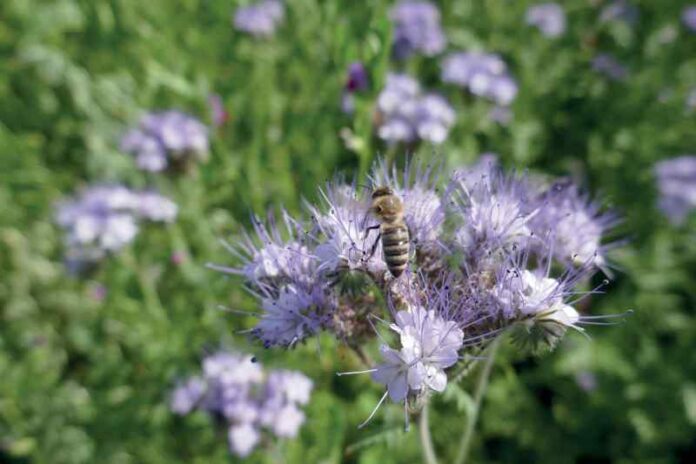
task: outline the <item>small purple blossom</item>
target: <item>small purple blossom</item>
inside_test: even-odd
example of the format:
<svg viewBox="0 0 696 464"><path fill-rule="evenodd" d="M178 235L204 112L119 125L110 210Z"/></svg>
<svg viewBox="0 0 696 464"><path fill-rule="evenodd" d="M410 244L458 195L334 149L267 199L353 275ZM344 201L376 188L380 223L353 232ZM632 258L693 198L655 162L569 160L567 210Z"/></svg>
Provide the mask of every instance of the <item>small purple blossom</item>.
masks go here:
<svg viewBox="0 0 696 464"><path fill-rule="evenodd" d="M186 415L196 408L198 404L202 399L205 393L206 387L204 380L198 377L191 377L176 387L172 394L170 407L173 412L180 415Z"/></svg>
<svg viewBox="0 0 696 464"><path fill-rule="evenodd" d="M235 13L233 23L235 28L240 31L247 33L256 37L269 37L273 35L284 18L284 4L279 0L262 0L254 4L238 8Z"/></svg>
<svg viewBox="0 0 696 464"><path fill-rule="evenodd" d="M605 53L603 53L596 56L592 61L592 69L597 72L604 75L612 80L619 81L625 79L628 74L626 67L620 63L612 56Z"/></svg>
<svg viewBox="0 0 696 464"><path fill-rule="evenodd" d="M210 109L211 119L214 127L220 127L224 125L229 119L229 114L225 108L223 101L221 96L217 94L213 94L208 97L208 102Z"/></svg>
<svg viewBox="0 0 696 464"><path fill-rule="evenodd" d="M622 21L630 24L634 24L638 20L639 14L638 8L627 0L614 0L603 8L600 14L599 20L601 22Z"/></svg>
<svg viewBox="0 0 696 464"><path fill-rule="evenodd" d="M682 156L658 162L654 168L658 188L660 196L659 201L659 206L662 211L674 225L681 225L696 207L696 155L682 155Z"/></svg>
<svg viewBox="0 0 696 464"><path fill-rule="evenodd" d="M185 415L196 409L204 410L227 421L228 429L228 441L231 452L239 457L247 457L261 441L263 428L279 438L295 437L306 417L299 407L308 404L313 386L312 381L299 372L284 370L266 370L250 356L222 350L203 359L203 377L194 376L179 384L172 393L170 406L173 412L180 415Z"/></svg>
<svg viewBox="0 0 696 464"><path fill-rule="evenodd" d="M122 138L120 145L122 150L135 156L137 165L141 170L156 172L165 170L172 164L180 164L189 160L207 160L209 150L208 131L205 125L187 114L177 111L166 111L157 113L150 113L142 117L137 127L128 131Z"/></svg>
<svg viewBox="0 0 696 464"><path fill-rule="evenodd" d="M170 223L176 218L177 206L170 200L153 192L136 192L119 185L96 185L86 189L75 199L63 202L57 206L56 222L67 231L67 245L73 255L78 256L80 260L94 261L99 259L109 252L114 252L124 247L134 239L138 231L138 220L146 220Z"/></svg>
<svg viewBox="0 0 696 464"><path fill-rule="evenodd" d="M433 312L417 306L407 311L400 311L395 316L395 323L389 327L399 335L401 346L400 350L395 350L386 345L382 345L381 351L384 362L378 366L371 376L375 381L386 386L390 399L395 402L404 401L409 393L423 394L429 390L443 392L447 384L447 377L444 370L458 362L458 351L463 343L463 332L454 321L447 321Z"/></svg>
<svg viewBox="0 0 696 464"><path fill-rule="evenodd" d="M696 32L696 5L691 5L683 9L682 16L682 21L687 28L692 32Z"/></svg>
<svg viewBox="0 0 696 464"><path fill-rule="evenodd" d="M352 114L355 110L355 93L364 91L368 88L369 84L368 74L364 66L361 62L354 62L349 65L347 74L347 78L342 95L341 106L343 112L347 114Z"/></svg>
<svg viewBox="0 0 696 464"><path fill-rule="evenodd" d="M443 51L446 46L446 38L440 23L440 13L436 5L426 1L404 0L393 7L390 13L390 17L394 25L394 37L393 52L395 57L402 59L416 53L420 53L426 56L433 56Z"/></svg>
<svg viewBox="0 0 696 464"><path fill-rule="evenodd" d="M443 96L435 94L422 94L420 86L412 77L402 74L389 74L384 88L378 96L377 105L379 122L377 132L379 137L391 143L403 142L408 143L414 142L420 139L436 144L440 144L444 142L455 120L455 112Z"/></svg>
<svg viewBox="0 0 696 464"><path fill-rule="evenodd" d="M527 24L537 27L546 37L553 38L561 36L566 31L566 20L565 13L561 5L554 3L541 3L529 7L526 13L526 20Z"/></svg>
<svg viewBox="0 0 696 464"><path fill-rule="evenodd" d="M596 375L590 371L581 371L576 374L575 379L577 384L584 392L588 393L592 392L596 390L598 386Z"/></svg>
<svg viewBox="0 0 696 464"><path fill-rule="evenodd" d="M502 106L510 105L516 96L518 89L517 84L508 71L507 66L499 55L474 51L472 52L460 52L449 54L442 63L441 77L443 82L454 84L469 90L472 94L489 99Z"/></svg>
<svg viewBox="0 0 696 464"><path fill-rule="evenodd" d="M595 265L601 268L605 268L607 246L601 244L602 238L618 223L615 214L602 212L598 205L580 192L576 186L568 182L559 181L555 183L538 198L535 205L539 212L532 220L531 227L537 237L549 237L544 243L559 261L572 265L581 266L587 264Z"/></svg>

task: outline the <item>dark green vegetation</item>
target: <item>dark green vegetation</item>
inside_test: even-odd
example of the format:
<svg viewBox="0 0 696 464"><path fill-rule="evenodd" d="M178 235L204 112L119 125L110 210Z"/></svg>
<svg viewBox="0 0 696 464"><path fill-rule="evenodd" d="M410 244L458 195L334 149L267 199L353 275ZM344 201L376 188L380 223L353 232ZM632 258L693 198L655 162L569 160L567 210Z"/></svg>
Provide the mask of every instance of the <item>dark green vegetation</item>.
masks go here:
<svg viewBox="0 0 696 464"><path fill-rule="evenodd" d="M257 353L265 365L299 367L317 384L300 438L271 451L254 453L252 462L276 462L279 452L290 462L414 462L421 458L416 429L404 434L400 408L385 407L367 429L356 430L382 393L367 377L337 378L333 372L357 367L353 355L328 339L287 352L264 350L234 333L254 321L218 311L216 305L254 309L239 282L203 268L206 261L229 261L217 239L233 239L248 223L249 214L283 206L297 212L302 197L316 198L316 186L338 173L362 172L385 146L371 138L371 104L390 65L387 1L289 0L286 21L274 40L256 40L233 31L230 20L233 7L228 0L143 1L139 0L2 0L0 14L0 463L205 463L230 461L224 435L217 435L204 414L177 419L168 411L167 394L176 379L195 369L203 353L225 343ZM489 105L439 84L437 59L414 58L404 65L428 87L443 90L455 107L459 119L442 148L419 147L421 157L442 156L449 165L471 161L481 152L496 151L506 166L574 176L626 217L620 231L631 242L611 257L619 268L606 296L594 296L582 310L596 315L634 308L636 314L621 326L591 329L592 342L573 334L553 354L530 361L507 347L495 368L472 452L478 462L692 462L696 457L696 249L694 218L682 229L673 229L655 208L656 197L651 168L655 161L696 150L695 115L686 109L685 96L696 83L696 36L679 23L683 0L636 1L641 15L635 24L597 22L599 1L570 0L565 3L570 28L563 37L551 41L524 24L525 1L440 2L451 50L477 47L503 54L520 86L512 124L503 128L487 120ZM172 227L148 226L132 246L108 260L85 280L67 275L62 260L62 235L52 219L54 202L90 182L117 180L136 186L154 185L179 203L180 216ZM179 108L208 121L207 95L221 93L232 120L213 134L211 160L187 176L148 176L136 170L131 158L118 152L118 136L146 109ZM465 381L434 401L431 420L435 444L444 461L454 454L468 405L470 385ZM340 97L348 62L363 60L371 74L371 91L360 97L355 118L340 113ZM614 83L592 71L590 61L598 51L610 52L629 68L628 79ZM338 132L349 127L360 142L357 150L348 150ZM575 379L589 372L596 377L596 390L585 393ZM109 292L102 302L92 296L100 284ZM179 266L169 259L175 251L186 256ZM670 27L678 34L670 43L663 40Z"/></svg>

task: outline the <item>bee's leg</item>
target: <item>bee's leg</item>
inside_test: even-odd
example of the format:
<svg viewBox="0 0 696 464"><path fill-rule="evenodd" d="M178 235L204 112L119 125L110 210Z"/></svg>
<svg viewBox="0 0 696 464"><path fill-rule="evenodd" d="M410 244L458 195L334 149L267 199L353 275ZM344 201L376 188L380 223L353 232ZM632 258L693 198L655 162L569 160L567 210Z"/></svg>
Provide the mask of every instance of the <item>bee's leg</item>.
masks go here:
<svg viewBox="0 0 696 464"><path fill-rule="evenodd" d="M380 243L382 234L380 232L374 242L371 248L370 252L368 256L363 258L363 261L367 261L373 257L379 244Z"/></svg>
<svg viewBox="0 0 696 464"><path fill-rule="evenodd" d="M375 230L380 228L380 224L375 224L375 225L368 227L365 230L364 238L365 240L368 236L370 232L370 231Z"/></svg>

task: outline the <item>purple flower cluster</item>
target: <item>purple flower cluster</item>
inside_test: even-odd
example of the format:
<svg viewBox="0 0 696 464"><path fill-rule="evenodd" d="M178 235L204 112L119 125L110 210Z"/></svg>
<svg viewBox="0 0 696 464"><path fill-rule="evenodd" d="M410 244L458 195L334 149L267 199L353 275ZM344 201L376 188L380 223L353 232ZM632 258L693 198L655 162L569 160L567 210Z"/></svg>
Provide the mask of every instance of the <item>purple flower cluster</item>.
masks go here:
<svg viewBox="0 0 696 464"><path fill-rule="evenodd" d="M433 56L443 51L447 42L440 23L440 13L436 5L426 1L405 0L398 3L390 12L390 17L394 25L394 36L393 53L396 58L403 59L415 53L420 53L426 56Z"/></svg>
<svg viewBox="0 0 696 464"><path fill-rule="evenodd" d="M696 5L690 5L683 10L682 16L682 20L685 26L692 32L696 32Z"/></svg>
<svg viewBox="0 0 696 464"><path fill-rule="evenodd" d="M592 61L592 69L597 72L604 75L610 79L616 81L624 80L628 74L626 67L620 63L612 56L605 53L603 53L596 56Z"/></svg>
<svg viewBox="0 0 696 464"><path fill-rule="evenodd" d="M161 112L149 113L142 117L137 127L128 131L121 139L121 149L135 156L137 165L141 170L156 172L162 171L173 165L184 165L193 160L203 160L207 159L209 149L208 128L196 119L184 113L174 110Z"/></svg>
<svg viewBox="0 0 696 464"><path fill-rule="evenodd" d="M385 261L378 220L369 195L355 185L336 181L321 191L322 202L318 205L307 204L309 221L300 221L283 214L283 228L270 221L267 226L255 221L255 237L247 237L229 248L242 262L236 267L212 266L226 272L242 275L261 303L259 321L252 333L267 345L290 346L324 329L351 347L359 347L375 335L373 321L386 322L398 341L395 349L382 337L382 362L368 370L375 381L386 386L385 398L405 404L431 391L443 392L448 380L448 370L504 332L510 332L518 345L536 351L554 347L569 328L581 331L584 320L572 305L583 292L577 286L607 264L605 237L616 221L614 215L605 213L573 184L563 180L550 184L538 178L504 174L490 154L478 164L453 171L448 179L435 167L410 162L402 171L378 162L370 176L373 186L388 186L403 204L402 218L409 231L408 269L396 278Z"/></svg>
<svg viewBox="0 0 696 464"><path fill-rule="evenodd" d="M526 20L527 24L537 27L545 37L553 38L561 36L566 31L566 20L565 13L561 5L554 3L541 3L529 7L526 13Z"/></svg>
<svg viewBox="0 0 696 464"><path fill-rule="evenodd" d="M603 8L600 14L599 20L601 22L622 21L628 23L635 23L639 16L639 12L636 6L632 4L627 0L614 0Z"/></svg>
<svg viewBox="0 0 696 464"><path fill-rule="evenodd" d="M255 4L238 8L235 13L233 23L235 28L240 31L250 34L257 37L271 37L284 18L284 4L279 0L263 0Z"/></svg>
<svg viewBox="0 0 696 464"><path fill-rule="evenodd" d="M348 66L347 78L344 87L341 105L342 111L347 114L352 114L355 110L355 101L354 94L360 92L367 90L369 83L368 73L364 65L360 62L353 62Z"/></svg>
<svg viewBox="0 0 696 464"><path fill-rule="evenodd" d="M138 220L146 220L169 223L175 220L177 213L177 205L169 199L151 191L136 192L120 185L98 185L87 188L77 198L58 204L56 216L57 223L65 229L67 234L67 244L71 256L81 261L94 261L102 258L105 254L119 250L134 239L138 231Z"/></svg>
<svg viewBox="0 0 696 464"><path fill-rule="evenodd" d="M487 98L502 106L509 106L517 95L518 88L517 83L510 74L504 61L499 55L473 51L453 53L447 56L442 63L441 77L444 82L454 84L466 89L476 96Z"/></svg>
<svg viewBox="0 0 696 464"><path fill-rule="evenodd" d="M675 158L658 162L654 168L657 181L657 186L660 194L659 207L674 225L681 225L690 213L696 208L696 155L684 155Z"/></svg>
<svg viewBox="0 0 696 464"><path fill-rule="evenodd" d="M262 440L262 428L279 438L294 438L305 420L305 416L300 407L309 403L313 384L311 380L299 372L284 370L266 370L250 356L231 352L221 351L204 358L202 369L202 375L191 377L179 383L172 393L170 407L173 412L180 415L185 415L195 410L202 410L224 420L228 427L228 439L231 452L240 457L247 457Z"/></svg>
<svg viewBox="0 0 696 464"><path fill-rule="evenodd" d="M445 98L435 93L422 93L419 83L406 74L387 74L386 84L379 95L377 101L378 122L377 133L380 138L391 143L405 142L410 143L422 140L437 144L444 143L455 120L455 112Z"/></svg>

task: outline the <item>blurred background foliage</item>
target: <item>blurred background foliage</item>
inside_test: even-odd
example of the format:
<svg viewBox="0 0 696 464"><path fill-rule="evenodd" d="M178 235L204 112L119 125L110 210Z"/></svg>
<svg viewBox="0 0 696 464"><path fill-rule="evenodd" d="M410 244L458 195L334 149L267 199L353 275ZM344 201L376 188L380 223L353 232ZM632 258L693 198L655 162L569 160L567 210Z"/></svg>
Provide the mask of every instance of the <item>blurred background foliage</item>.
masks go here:
<svg viewBox="0 0 696 464"><path fill-rule="evenodd" d="M284 24L274 39L256 40L232 30L230 19L236 3L225 0L142 1L138 0L3 0L0 5L0 411L0 463L229 463L226 441L201 412L181 419L168 412L168 392L177 379L195 370L202 355L222 345L236 345L257 354L266 365L301 368L317 385L300 438L254 453L251 462L414 462L421 458L415 430L404 432L399 406L384 408L367 429L356 430L382 394L367 377L337 378L333 372L358 366L351 354L329 338L289 351L266 351L235 333L253 321L217 310L219 303L237 309L254 309L239 281L205 269L206 261L228 261L217 239L234 239L249 222L249 215L284 206L297 212L303 198L316 199L316 187L338 173L364 172L377 155L391 150L372 137L372 104L388 69L407 69L429 88L444 92L457 109L457 123L442 148L418 147L419 157L442 159L449 166L472 161L482 152L496 152L507 167L570 175L604 198L625 217L620 233L631 241L612 256L618 270L607 294L594 297L584 310L596 314L635 309L625 325L590 330L592 341L572 335L551 355L530 361L507 347L495 368L473 450L477 462L695 462L696 453L696 221L675 229L657 212L652 166L658 160L692 152L696 148L695 113L686 106L687 93L696 85L696 36L681 25L682 0L638 0L636 22L598 22L602 0L564 0L569 26L565 36L549 41L523 22L528 1L439 1L451 50L477 48L502 53L520 87L511 124L502 127L488 119L489 105L440 84L438 59L416 58L402 64L389 62L390 27L387 1L289 0ZM72 277L64 268L61 232L52 220L55 201L94 181L118 181L139 187L152 185L176 200L180 207L178 222L166 228L150 227L128 249L107 260L87 278ZM118 148L118 137L144 110L179 108L210 122L207 97L220 93L231 120L213 132L210 162L183 177L143 175ZM467 380L436 400L431 418L435 444L445 463L454 454L462 421L471 402ZM339 108L348 63L365 62L371 77L371 90L358 98L356 115L348 117ZM592 71L590 61L599 52L611 53L628 68L628 78L615 83Z"/></svg>

